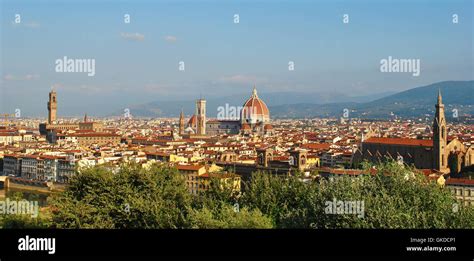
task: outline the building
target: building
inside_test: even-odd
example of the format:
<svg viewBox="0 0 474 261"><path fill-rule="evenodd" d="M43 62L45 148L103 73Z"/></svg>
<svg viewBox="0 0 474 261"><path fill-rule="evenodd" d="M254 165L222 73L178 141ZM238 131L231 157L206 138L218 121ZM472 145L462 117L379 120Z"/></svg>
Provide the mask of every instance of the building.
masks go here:
<svg viewBox="0 0 474 261"><path fill-rule="evenodd" d="M75 123L57 123L57 92L53 89L49 94L49 99L47 103L48 113L48 122L39 124L39 131L41 135L47 136L47 140L51 143L55 143L56 139L57 133L62 131L77 130L86 130L98 132L103 132L104 128L102 123L98 122L89 121L87 118L87 113L85 116L83 122Z"/></svg>
<svg viewBox="0 0 474 261"><path fill-rule="evenodd" d="M14 144L22 141L27 142L32 140L32 134L23 133L19 133L21 132L17 130L8 130L6 131L0 131L0 145L12 145Z"/></svg>
<svg viewBox="0 0 474 261"><path fill-rule="evenodd" d="M275 152L272 148L266 147L256 149L256 159L254 163L246 163L222 161L217 162L216 164L225 168L231 169L233 173L240 175L243 180L247 181L251 180L252 173L259 172L265 172L273 175L288 176L298 173L304 173L309 171L308 158L307 151L304 149L294 149L287 152L290 156L286 157L280 157L278 158L274 156Z"/></svg>
<svg viewBox="0 0 474 261"><path fill-rule="evenodd" d="M447 188L451 191L458 201L466 206L474 206L474 180L468 179L454 178L450 178L446 180L445 184L446 188Z"/></svg>
<svg viewBox="0 0 474 261"><path fill-rule="evenodd" d="M206 135L206 100L202 99L198 99L196 102L195 112L192 116L188 121L185 127L184 124L184 117L183 112L181 112L179 126L180 135L193 135L202 137Z"/></svg>
<svg viewBox="0 0 474 261"><path fill-rule="evenodd" d="M17 176L17 177L21 176L21 164L22 158L12 154L5 154L3 160L3 175L6 176Z"/></svg>
<svg viewBox="0 0 474 261"><path fill-rule="evenodd" d="M244 103L240 111L237 112L238 118L216 119L211 120L206 123L207 129L209 135L231 134L254 135L270 135L274 133L273 127L270 123L270 113L268 108L264 101L258 97L257 90L254 85L254 88L252 94ZM192 124L192 117L190 121Z"/></svg>
<svg viewBox="0 0 474 261"><path fill-rule="evenodd" d="M241 130L241 124L239 120L215 120L213 119L206 122L208 134L213 135L233 134L231 135L239 134Z"/></svg>
<svg viewBox="0 0 474 261"><path fill-rule="evenodd" d="M196 102L196 113L197 117L196 118L197 122L196 133L198 135L206 135L206 100L202 99L198 99Z"/></svg>
<svg viewBox="0 0 474 261"><path fill-rule="evenodd" d="M69 134L68 136L76 138L77 142L80 146L87 147L92 145L96 145L100 146L105 145L118 145L121 141L121 136L116 134L104 132L87 132L85 133L79 133Z"/></svg>
<svg viewBox="0 0 474 261"><path fill-rule="evenodd" d="M184 133L184 131L185 123L183 110L181 110L179 121L179 135L183 135Z"/></svg>
<svg viewBox="0 0 474 261"><path fill-rule="evenodd" d="M75 161L74 157L31 154L21 155L8 154L4 156L4 175L11 176L20 177L24 179L40 181L51 181L63 183L67 183L71 177L75 174Z"/></svg>
<svg viewBox="0 0 474 261"><path fill-rule="evenodd" d="M354 154L353 161L356 166L365 160L372 162L379 162L388 159L392 159L407 164L412 165L419 169L432 169L442 173L459 173L463 167L467 167L474 164L474 144L468 148L456 138L448 139L447 132L446 121L441 93L439 91L437 102L435 106L436 112L433 122L433 139L426 139L393 138L377 137L369 137L363 140L359 147Z"/></svg>
<svg viewBox="0 0 474 261"><path fill-rule="evenodd" d="M231 173L206 173L198 177L199 185L199 189L202 191L206 191L210 189L214 185L212 181L217 181L218 186L223 190L225 189L229 189L238 194L241 190L241 178L239 175Z"/></svg>
<svg viewBox="0 0 474 261"><path fill-rule="evenodd" d="M192 194L198 194L198 192L202 190L202 185L200 188L201 182L200 184L199 176L200 176L206 173L206 169L204 165L177 165L177 168L179 172L185 176L185 181L189 191Z"/></svg>
<svg viewBox="0 0 474 261"><path fill-rule="evenodd" d="M192 194L196 194L209 190L213 184L213 180L217 181L221 189L230 189L236 193L240 192L241 188L241 176L231 173L215 173L223 169L215 165L211 166L199 165L176 165L178 171L185 176L186 181L185 181L189 191Z"/></svg>
<svg viewBox="0 0 474 261"><path fill-rule="evenodd" d="M259 98L257 92L257 88L253 87L252 96L245 101L240 118L242 125L247 124L251 126L251 128L256 128L264 125L270 122L270 112L267 106L263 100Z"/></svg>
<svg viewBox="0 0 474 261"><path fill-rule="evenodd" d="M57 117L57 95L55 90L53 89L49 94L49 100L47 105L48 113L48 124L50 124L51 125L56 123Z"/></svg>
<svg viewBox="0 0 474 261"><path fill-rule="evenodd" d="M443 173L449 173L448 162L448 156L451 151L447 150L447 136L446 121L444 113L444 105L442 102L442 98L441 93L439 90L437 104L435 105L436 111L435 117L433 123L433 150L434 164L433 168Z"/></svg>
<svg viewBox="0 0 474 261"><path fill-rule="evenodd" d="M104 130L103 124L100 122L96 122L88 120L87 115L88 114L85 114L83 122L80 122L79 125L79 130L84 131L90 131L99 132L103 132Z"/></svg>

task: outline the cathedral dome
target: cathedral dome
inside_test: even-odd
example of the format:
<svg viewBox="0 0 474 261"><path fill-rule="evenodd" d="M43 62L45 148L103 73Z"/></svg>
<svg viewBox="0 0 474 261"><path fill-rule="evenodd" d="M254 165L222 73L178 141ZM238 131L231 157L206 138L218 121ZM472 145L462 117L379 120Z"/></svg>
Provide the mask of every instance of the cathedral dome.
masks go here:
<svg viewBox="0 0 474 261"><path fill-rule="evenodd" d="M244 103L243 108L241 114L241 119L242 123L248 123L252 124L269 122L270 118L269 115L269 111L267 106L263 100L258 97L256 88L254 87L251 97Z"/></svg>

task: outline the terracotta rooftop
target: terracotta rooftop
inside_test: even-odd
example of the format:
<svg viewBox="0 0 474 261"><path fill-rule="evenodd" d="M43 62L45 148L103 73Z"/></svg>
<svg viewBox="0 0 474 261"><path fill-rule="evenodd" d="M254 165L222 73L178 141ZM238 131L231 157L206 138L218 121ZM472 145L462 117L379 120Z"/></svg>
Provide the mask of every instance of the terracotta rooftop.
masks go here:
<svg viewBox="0 0 474 261"><path fill-rule="evenodd" d="M329 149L331 144L327 143L306 143L308 144L304 144L300 147L304 148L309 149Z"/></svg>
<svg viewBox="0 0 474 261"><path fill-rule="evenodd" d="M383 138L373 137L364 141L364 143L376 143L383 144L398 145L417 146L421 146L432 147L433 145L433 140L410 139L408 138Z"/></svg>
<svg viewBox="0 0 474 261"><path fill-rule="evenodd" d="M474 180L470 179L456 178L450 178L444 183L447 185L467 185L474 186Z"/></svg>
<svg viewBox="0 0 474 261"><path fill-rule="evenodd" d="M178 165L176 166L178 170L184 170L193 171L197 171L205 166L199 165Z"/></svg>

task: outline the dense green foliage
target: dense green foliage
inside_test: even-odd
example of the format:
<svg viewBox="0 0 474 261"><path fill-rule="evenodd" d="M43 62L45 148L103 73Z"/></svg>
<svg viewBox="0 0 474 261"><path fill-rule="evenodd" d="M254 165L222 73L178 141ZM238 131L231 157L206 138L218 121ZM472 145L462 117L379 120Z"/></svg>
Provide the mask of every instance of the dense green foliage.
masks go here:
<svg viewBox="0 0 474 261"><path fill-rule="evenodd" d="M144 169L136 165L124 165L117 172L100 166L85 170L73 178L67 190L53 197L50 201L51 208L50 213L36 220L20 217L3 217L0 222L5 227L106 228L474 228L474 209L457 203L449 191L411 169L401 166L394 162L376 165L377 174L357 177L341 177L330 179L321 179L317 182L302 182L300 177L276 176L265 173L254 173L252 181L244 185L244 192L237 194L226 188L221 189L214 179L209 191L194 196L188 192L184 178L175 169L157 165ZM327 214L328 203L336 201L351 202L363 202L362 216L353 213Z"/></svg>
<svg viewBox="0 0 474 261"><path fill-rule="evenodd" d="M289 228L448 228L474 228L474 209L470 207L464 207L456 201L448 190L427 179L421 174L401 166L394 162L390 162L377 166L377 175L365 175L357 178L345 177L336 178L332 181L323 179L318 183L304 184L293 178L281 179L263 174L255 174L248 189L242 198L242 205L255 207L273 219L276 227ZM352 214L334 215L326 213L326 202L335 200L346 201L357 201L364 202L364 218Z"/></svg>
<svg viewBox="0 0 474 261"><path fill-rule="evenodd" d="M19 214L6 214L4 213L0 214L0 228L16 229L31 228L46 228L51 227L51 218L48 214L40 211L38 216L33 218L31 215ZM20 201L26 199L22 193L16 192L8 198L13 201ZM33 200L35 199L30 197L28 200Z"/></svg>

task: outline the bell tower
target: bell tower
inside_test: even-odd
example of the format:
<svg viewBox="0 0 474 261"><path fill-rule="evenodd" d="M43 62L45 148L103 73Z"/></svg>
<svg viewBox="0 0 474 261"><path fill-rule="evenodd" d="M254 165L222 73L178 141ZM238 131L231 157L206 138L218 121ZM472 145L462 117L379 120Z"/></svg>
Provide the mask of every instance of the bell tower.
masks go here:
<svg viewBox="0 0 474 261"><path fill-rule="evenodd" d="M200 135L206 135L206 100L202 99L198 99L196 102L196 106L197 126L197 134Z"/></svg>
<svg viewBox="0 0 474 261"><path fill-rule="evenodd" d="M438 94L437 103L435 106L436 112L433 124L433 142L434 164L434 169L439 171L445 173L449 172L447 161L446 149L447 141L447 132L445 115L444 110L444 105L442 101L441 91L439 90Z"/></svg>
<svg viewBox="0 0 474 261"><path fill-rule="evenodd" d="M184 122L185 124L184 118L184 114L182 109L181 111L179 121L179 135L182 135L184 132Z"/></svg>
<svg viewBox="0 0 474 261"><path fill-rule="evenodd" d="M57 95L55 90L54 89L49 93L48 110L48 124L53 124L56 122L57 112Z"/></svg>

